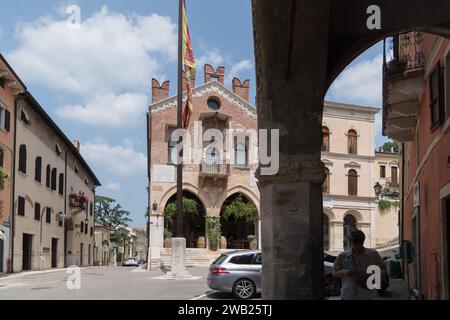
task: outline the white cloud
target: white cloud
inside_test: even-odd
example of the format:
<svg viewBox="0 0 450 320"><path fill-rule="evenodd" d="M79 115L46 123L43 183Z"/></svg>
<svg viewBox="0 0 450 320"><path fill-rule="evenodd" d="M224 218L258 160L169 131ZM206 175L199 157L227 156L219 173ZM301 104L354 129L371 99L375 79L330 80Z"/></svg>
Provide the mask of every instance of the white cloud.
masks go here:
<svg viewBox="0 0 450 320"><path fill-rule="evenodd" d="M77 121L93 125L98 125L116 128L121 127L132 127L137 125L144 117L148 103L146 95L142 94L124 93L126 94L118 95L110 93L96 95L84 105L74 105L61 107L56 110L56 114L63 118Z"/></svg>
<svg viewBox="0 0 450 320"><path fill-rule="evenodd" d="M123 91L133 91L144 88L148 85L150 75L157 75L164 63L176 60L177 42L176 24L172 23L170 18L154 14L147 16L141 16L137 15L127 16L109 11L105 5L100 11L89 17L82 16L81 29L68 28L65 17L57 20L51 17L43 17L32 23L23 23L17 26L16 34L19 44L18 48L6 55L8 59L17 71L27 82L42 84L53 90L59 90L79 94L84 96L93 92Z"/></svg>
<svg viewBox="0 0 450 320"><path fill-rule="evenodd" d="M197 70L203 70L204 65L208 63L209 64L216 68L220 66L224 63L224 59L220 53L218 49L215 48L211 50L204 53L200 58L196 59L196 64Z"/></svg>
<svg viewBox="0 0 450 320"><path fill-rule="evenodd" d="M109 183L104 187L106 190L113 191L118 191L122 188L121 187L120 183L116 182L113 182Z"/></svg>
<svg viewBox="0 0 450 320"><path fill-rule="evenodd" d="M233 65L229 72L227 74L227 82L230 83L234 77L238 76L240 72L247 70L251 70L253 67L253 63L249 60L243 60Z"/></svg>
<svg viewBox="0 0 450 320"><path fill-rule="evenodd" d="M135 175L146 175L147 163L146 155L131 148L120 145L112 146L106 143L88 142L81 146L81 152L88 162L94 164L92 165L98 168L102 168L108 172L125 177Z"/></svg>
<svg viewBox="0 0 450 320"><path fill-rule="evenodd" d="M351 103L362 103L375 105L381 103L382 93L382 55L379 55L370 60L365 60L352 64L344 70L334 82L331 87L330 92L332 98L337 101Z"/></svg>

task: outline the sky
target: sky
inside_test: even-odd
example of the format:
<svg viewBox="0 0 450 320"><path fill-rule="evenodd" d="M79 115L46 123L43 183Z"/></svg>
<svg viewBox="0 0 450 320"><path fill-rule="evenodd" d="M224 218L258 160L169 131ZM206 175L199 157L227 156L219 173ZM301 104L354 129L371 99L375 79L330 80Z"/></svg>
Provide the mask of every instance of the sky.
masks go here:
<svg viewBox="0 0 450 320"><path fill-rule="evenodd" d="M175 95L176 89L178 0L79 0L61 1L41 0L37 1L21 0L10 1L0 0L0 50L33 95L71 140L78 139L81 143L81 152L103 185L97 189L97 194L109 196L115 199L127 210L131 212L132 226L145 226L145 214L147 205L146 112L150 103L151 78L171 81L170 95ZM250 102L254 104L256 94L251 6L251 0L187 0L187 7L189 24L197 65L197 83L203 82L203 63L226 67L225 85L231 88L231 79L236 76L242 80L251 79ZM378 44L365 52L343 71L327 93L327 100L377 107L381 107L381 81L382 45ZM376 145L381 145L386 139L381 136L381 112L377 114ZM75 16L66 10L72 6L79 6L81 19L78 29L73 23Z"/></svg>

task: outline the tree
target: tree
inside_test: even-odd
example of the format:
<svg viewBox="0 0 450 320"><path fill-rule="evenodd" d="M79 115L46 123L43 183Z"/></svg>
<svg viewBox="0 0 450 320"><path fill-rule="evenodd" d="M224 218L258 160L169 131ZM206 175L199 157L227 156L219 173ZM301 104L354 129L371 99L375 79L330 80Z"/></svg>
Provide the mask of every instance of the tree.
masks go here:
<svg viewBox="0 0 450 320"><path fill-rule="evenodd" d="M385 152L387 152L391 153L393 148L394 153L398 153L399 149L399 147L398 142L390 140L392 141L385 142L382 147L382 150Z"/></svg>
<svg viewBox="0 0 450 320"><path fill-rule="evenodd" d="M244 201L242 195L239 195L230 203L226 205L223 216L223 218L228 221L233 215L235 221L242 219L248 222L254 222L257 217L257 209L255 205L250 201Z"/></svg>
<svg viewBox="0 0 450 320"><path fill-rule="evenodd" d="M113 199L105 196L95 196L95 216L96 222L109 227L113 229L117 229L119 227L124 227L128 226L128 223L132 221L129 217L130 213L122 208L120 204Z"/></svg>

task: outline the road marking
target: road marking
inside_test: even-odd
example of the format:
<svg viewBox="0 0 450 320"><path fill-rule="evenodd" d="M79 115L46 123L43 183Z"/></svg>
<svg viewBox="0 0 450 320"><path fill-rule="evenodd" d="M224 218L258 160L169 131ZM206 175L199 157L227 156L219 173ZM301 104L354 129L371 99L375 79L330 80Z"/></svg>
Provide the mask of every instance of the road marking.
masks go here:
<svg viewBox="0 0 450 320"><path fill-rule="evenodd" d="M207 293L191 299L189 300L198 300L203 298L208 297L209 294L214 293L214 291L209 291L211 292L207 292Z"/></svg>

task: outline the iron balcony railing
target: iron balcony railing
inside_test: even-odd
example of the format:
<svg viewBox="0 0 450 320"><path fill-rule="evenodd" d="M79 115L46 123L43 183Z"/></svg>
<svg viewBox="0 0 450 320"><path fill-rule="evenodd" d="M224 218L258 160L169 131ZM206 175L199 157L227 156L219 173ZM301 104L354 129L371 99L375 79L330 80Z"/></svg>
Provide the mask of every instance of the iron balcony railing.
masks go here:
<svg viewBox="0 0 450 320"><path fill-rule="evenodd" d="M398 34L386 39L384 43L384 60L383 67L384 75L388 76L415 70L421 70L424 66L424 57L423 48L424 38L422 32L409 32Z"/></svg>
<svg viewBox="0 0 450 320"><path fill-rule="evenodd" d="M229 175L230 173L230 165L228 164L216 163L212 163L202 162L200 165L200 173L206 174L217 175Z"/></svg>

